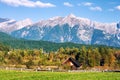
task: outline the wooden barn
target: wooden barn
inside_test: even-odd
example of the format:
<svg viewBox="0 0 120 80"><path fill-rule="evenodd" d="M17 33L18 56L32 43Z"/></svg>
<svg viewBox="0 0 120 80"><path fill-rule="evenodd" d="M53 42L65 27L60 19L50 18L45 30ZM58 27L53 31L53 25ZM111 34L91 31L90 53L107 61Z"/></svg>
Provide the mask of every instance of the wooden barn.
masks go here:
<svg viewBox="0 0 120 80"><path fill-rule="evenodd" d="M64 64L68 64L71 68L72 70L76 70L80 68L82 65L83 64L81 64L73 58L71 57L69 58L62 63L64 66Z"/></svg>

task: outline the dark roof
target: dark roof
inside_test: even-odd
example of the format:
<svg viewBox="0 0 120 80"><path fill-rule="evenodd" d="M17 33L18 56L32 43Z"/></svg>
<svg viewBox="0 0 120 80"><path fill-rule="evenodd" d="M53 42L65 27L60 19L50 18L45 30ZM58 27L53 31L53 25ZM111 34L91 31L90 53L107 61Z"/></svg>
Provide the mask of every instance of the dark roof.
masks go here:
<svg viewBox="0 0 120 80"><path fill-rule="evenodd" d="M72 62L76 67L80 67L81 65L79 62L74 59L75 58L73 58L71 57L67 59Z"/></svg>

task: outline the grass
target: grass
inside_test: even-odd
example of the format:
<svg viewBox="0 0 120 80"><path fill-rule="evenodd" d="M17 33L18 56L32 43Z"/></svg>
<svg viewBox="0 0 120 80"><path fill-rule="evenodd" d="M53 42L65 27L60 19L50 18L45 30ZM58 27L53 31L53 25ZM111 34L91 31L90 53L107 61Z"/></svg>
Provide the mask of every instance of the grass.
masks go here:
<svg viewBox="0 0 120 80"><path fill-rule="evenodd" d="M120 73L106 72L32 72L26 71L28 72L21 71L23 72L19 71L12 71L0 70L0 80L120 80Z"/></svg>

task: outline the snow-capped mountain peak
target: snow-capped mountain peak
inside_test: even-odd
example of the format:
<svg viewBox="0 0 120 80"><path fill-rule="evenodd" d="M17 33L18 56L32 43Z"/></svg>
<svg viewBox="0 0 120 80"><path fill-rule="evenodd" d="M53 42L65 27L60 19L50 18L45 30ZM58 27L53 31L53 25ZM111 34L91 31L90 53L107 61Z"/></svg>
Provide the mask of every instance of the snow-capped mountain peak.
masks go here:
<svg viewBox="0 0 120 80"><path fill-rule="evenodd" d="M71 13L72 14L70 14L67 16L65 17L72 18L76 18L76 16L75 15Z"/></svg>
<svg viewBox="0 0 120 80"><path fill-rule="evenodd" d="M39 27L43 27L48 26L53 27L57 25L63 26L61 25L67 24L71 27L75 27L73 26L78 25L82 27L86 26L93 27L93 28L103 30L107 32L108 33L116 33L116 23L102 23L94 21L92 21L89 19L85 18L77 17L73 14L70 14L70 15L63 17L58 16L56 17L51 18L47 20L42 20L34 25L38 25Z"/></svg>
<svg viewBox="0 0 120 80"><path fill-rule="evenodd" d="M56 20L62 17L58 16L55 16L57 17L50 18L49 20Z"/></svg>
<svg viewBox="0 0 120 80"><path fill-rule="evenodd" d="M26 26L34 24L33 23L28 17L27 19L20 21L16 22L16 24L14 24L18 27L15 29L20 29Z"/></svg>
<svg viewBox="0 0 120 80"><path fill-rule="evenodd" d="M10 19L6 21L0 23L0 30L7 33L11 33L11 32L22 28L29 25L33 24L31 20L30 19L26 19L21 21L17 21L13 19Z"/></svg>

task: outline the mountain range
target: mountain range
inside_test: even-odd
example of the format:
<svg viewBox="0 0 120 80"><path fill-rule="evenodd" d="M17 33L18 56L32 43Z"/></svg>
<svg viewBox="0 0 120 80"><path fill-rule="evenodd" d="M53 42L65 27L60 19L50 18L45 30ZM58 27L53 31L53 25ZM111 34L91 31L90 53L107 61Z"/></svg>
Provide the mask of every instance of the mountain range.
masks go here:
<svg viewBox="0 0 120 80"><path fill-rule="evenodd" d="M60 43L66 42L70 42L82 44L94 44L105 45L109 46L120 47L120 22L118 23L102 23L90 20L91 19L82 18L74 16L76 15L71 14L70 15L63 17L58 16L56 17L51 18L47 20L42 20L36 23L34 23L29 19L24 20L22 21L18 21L7 19L0 18L0 31L7 33L14 37L18 38L22 38L30 40L37 40L50 41Z"/></svg>

